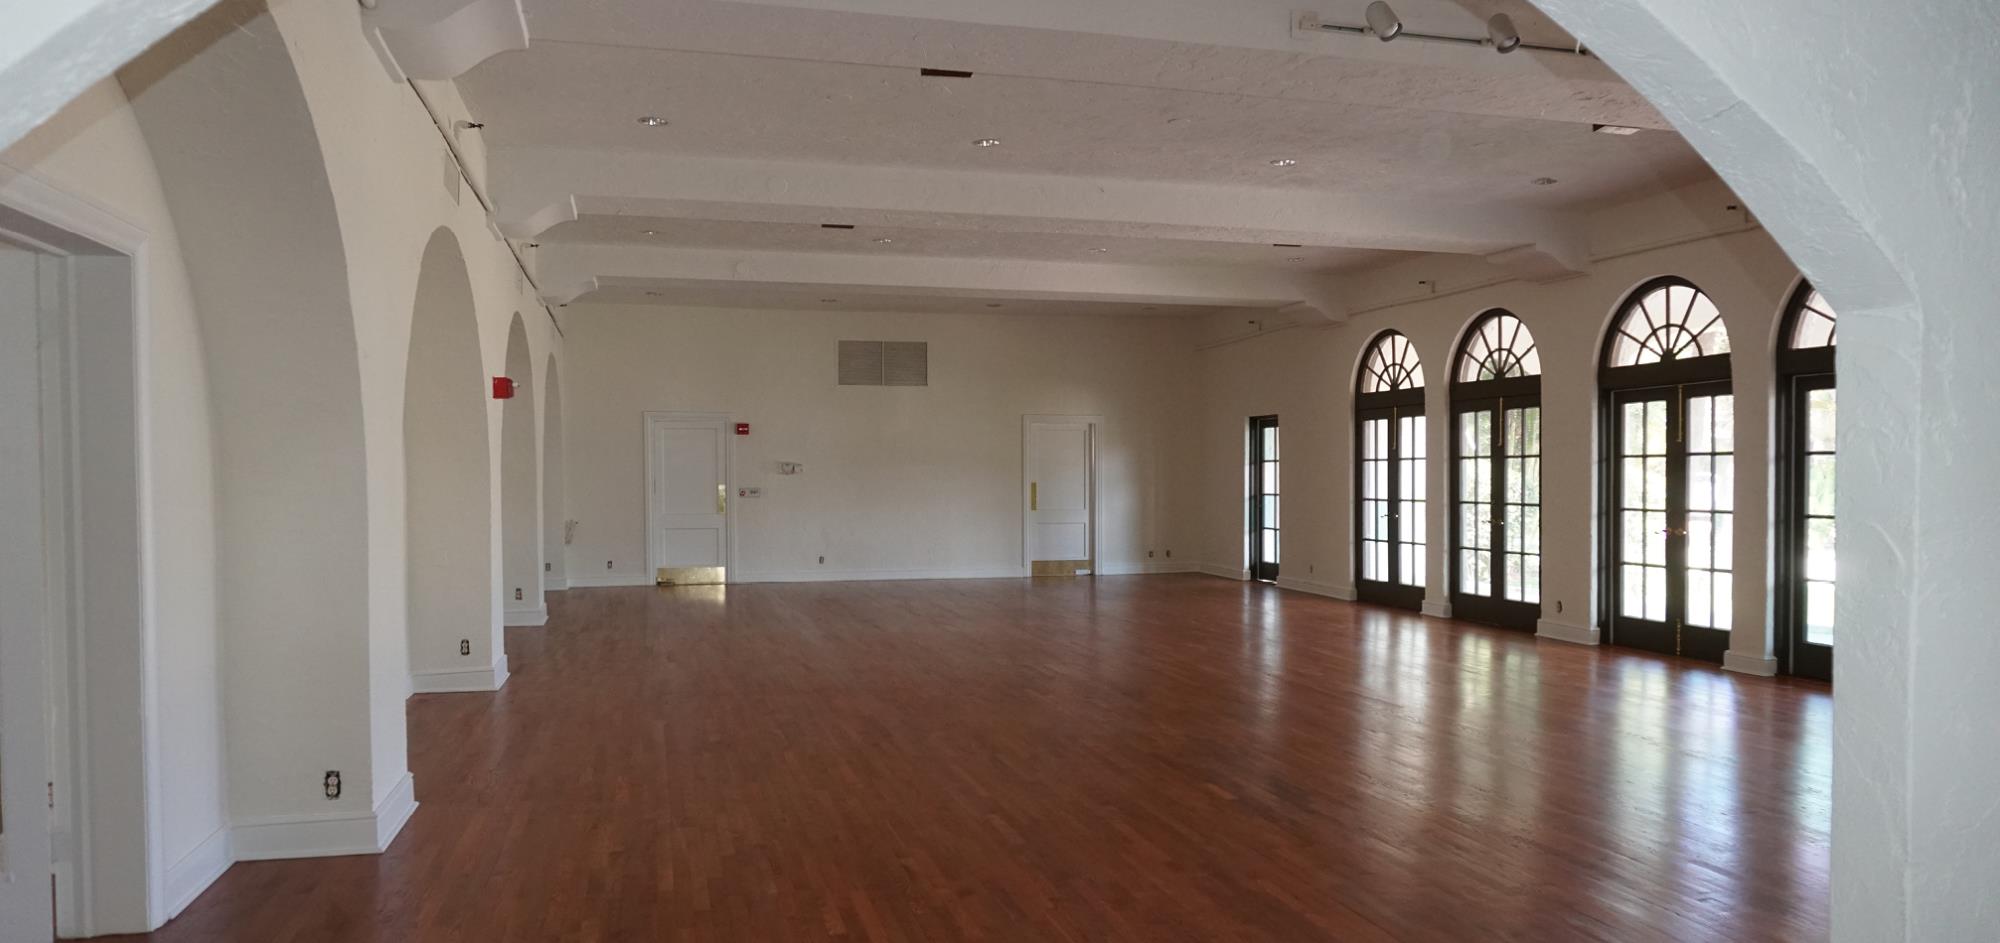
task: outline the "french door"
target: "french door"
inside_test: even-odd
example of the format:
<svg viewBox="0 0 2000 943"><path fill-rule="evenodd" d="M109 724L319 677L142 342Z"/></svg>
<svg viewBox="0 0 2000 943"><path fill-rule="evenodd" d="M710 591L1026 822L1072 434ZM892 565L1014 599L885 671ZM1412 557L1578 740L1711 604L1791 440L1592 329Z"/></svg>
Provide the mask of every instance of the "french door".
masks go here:
<svg viewBox="0 0 2000 943"><path fill-rule="evenodd" d="M1733 606L1734 403L1729 382L1723 381L1613 392L1608 431L1612 445L1610 504L1610 641L1616 644L1719 662L1728 648Z"/></svg>
<svg viewBox="0 0 2000 943"><path fill-rule="evenodd" d="M1280 554L1279 503L1280 499L1279 450L1279 426L1277 416L1263 416L1250 419L1249 512L1250 573L1254 580L1275 581L1279 574Z"/></svg>
<svg viewBox="0 0 2000 943"><path fill-rule="evenodd" d="M1788 549L1780 566L1789 570L1779 584L1790 587L1788 674L1831 681L1834 638L1834 602L1836 539L1834 512L1836 459L1835 452L1836 397L1833 373L1791 377L1788 403L1792 414L1785 433L1792 437L1790 455L1795 457L1786 469L1790 489L1788 518L1793 529L1782 545Z"/></svg>
<svg viewBox="0 0 2000 943"><path fill-rule="evenodd" d="M1357 493L1359 526L1357 596L1363 601L1421 610L1425 587L1426 479L1426 420L1422 406L1395 406L1357 410Z"/></svg>
<svg viewBox="0 0 2000 943"><path fill-rule="evenodd" d="M1456 618L1533 631L1540 616L1541 412L1538 395L1454 401L1454 552L1453 613Z"/></svg>

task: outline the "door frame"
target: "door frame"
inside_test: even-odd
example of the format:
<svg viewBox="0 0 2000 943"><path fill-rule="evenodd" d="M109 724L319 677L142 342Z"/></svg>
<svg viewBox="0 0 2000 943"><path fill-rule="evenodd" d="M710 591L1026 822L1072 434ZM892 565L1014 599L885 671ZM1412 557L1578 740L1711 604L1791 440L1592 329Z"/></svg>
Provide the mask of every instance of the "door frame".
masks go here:
<svg viewBox="0 0 2000 943"><path fill-rule="evenodd" d="M1805 460L1809 428L1804 417L1809 392L1820 389L1838 390L1837 375L1832 371L1832 348L1790 353L1824 354L1824 372L1781 373L1778 379L1779 392L1776 419L1776 474L1774 556L1776 574L1774 653L1778 660L1778 674L1832 681L1833 647L1810 643L1804 639L1806 518L1805 511L1808 465ZM1836 450L1836 492L1839 460Z"/></svg>
<svg viewBox="0 0 2000 943"><path fill-rule="evenodd" d="M1362 394L1369 398L1369 405L1357 405L1353 411L1353 458L1350 471L1353 483L1352 511L1354 524L1352 545L1354 583L1357 601L1422 612L1426 592L1434 576L1427 571L1424 585L1412 586L1398 581L1402 574L1396 548L1406 541L1398 507L1402 500L1398 465L1402 457L1403 445L1399 423L1403 417L1425 417L1426 439L1431 435L1423 388L1384 393ZM1366 421L1379 420L1388 422L1389 465L1386 483L1390 533L1390 580L1365 579L1362 557L1365 543L1365 449L1363 439ZM1427 486L1424 510L1427 523L1435 509ZM1432 460L1426 447L1423 477L1428 484ZM1429 553L1429 533L1421 546Z"/></svg>
<svg viewBox="0 0 2000 943"><path fill-rule="evenodd" d="M1021 565L1024 574L1032 575L1033 567L1031 534L1033 523L1031 484L1033 480L1034 457L1033 428L1037 423L1060 424L1080 424L1088 426L1087 472L1090 509L1087 522L1090 569L1078 575L1095 575L1099 568L1098 543L1100 516L1098 485L1098 460L1104 417L1099 415L1023 414L1022 421L1021 531Z"/></svg>
<svg viewBox="0 0 2000 943"><path fill-rule="evenodd" d="M1260 500L1267 496L1262 487L1261 465L1266 461L1274 461L1263 457L1260 432L1266 425L1278 431L1278 462L1280 469L1279 493L1279 517L1282 522L1284 496L1283 473L1283 434L1279 414L1267 414L1249 417L1247 426L1246 525L1246 546L1245 569L1250 580L1274 582L1280 577L1283 548L1282 525L1273 529L1279 532L1279 561L1264 561L1261 552L1261 531L1265 529Z"/></svg>
<svg viewBox="0 0 2000 943"><path fill-rule="evenodd" d="M4 222L9 238L59 260L67 286L61 299L42 298L37 330L61 341L39 352L37 383L44 401L37 429L40 473L33 482L44 518L43 574L47 579L46 602L27 636L3 646L12 654L23 642L39 650L30 662L7 658L24 677L5 671L4 686L32 692L40 707L39 742L26 758L17 755L5 765L49 783L56 807L45 806L39 781L20 815L43 813L52 860L45 863L55 885L53 915L57 933L68 939L125 930L126 915L101 916L100 911L139 902L150 930L164 923L190 901L169 899L169 864L164 858L159 731L156 583L151 552L154 540L150 468L151 412L139 398L150 386L150 236L142 227L38 178L0 162L0 208L23 218ZM75 510L93 489L113 484L82 473L75 425L82 400L76 357L79 259L102 260L88 276L103 289L115 287L130 330L131 370L131 477L138 493L124 497L134 511L136 618L129 637L115 632L88 639L81 584L85 549ZM137 754L100 755L111 746L99 742L93 753L90 683L97 662L137 665ZM99 809L91 775L109 763L113 779L129 774L139 782L134 806ZM100 883L95 850L109 843L118 858L134 846L143 865L134 885ZM102 817L139 824L136 834L100 837L93 822ZM43 453L50 416L62 416L54 458ZM95 243L109 254L86 254L57 245L65 237Z"/></svg>
<svg viewBox="0 0 2000 943"><path fill-rule="evenodd" d="M1448 495L1450 500L1448 576L1454 618L1521 631L1536 632L1543 604L1505 599L1502 561L1510 555L1504 540L1505 415L1508 409L1542 408L1538 375L1533 385L1496 386L1488 389L1523 389L1531 392L1513 393L1458 394L1451 402L1449 436L1451 454ZM1491 449L1492 489L1487 501L1494 510L1488 533L1493 544L1492 593L1486 597L1462 592L1462 550L1463 511L1459 497L1463 484L1461 441L1458 426L1462 415L1480 411L1493 412ZM1538 579L1536 596L1541 597L1541 586ZM1538 460L1546 461L1538 446ZM1515 380L1496 381L1513 384Z"/></svg>
<svg viewBox="0 0 2000 943"><path fill-rule="evenodd" d="M643 415L643 474L641 482L645 515L642 523L646 550L646 567L644 573L649 583L658 574L660 553L655 525L656 509L652 484L655 475L653 437L655 428L664 425L716 425L723 432L722 453L724 493L734 487L735 471L735 439L733 414L724 412L670 411L644 411ZM726 568L724 584L740 582L738 560L738 539L731 505L725 497L723 517Z"/></svg>

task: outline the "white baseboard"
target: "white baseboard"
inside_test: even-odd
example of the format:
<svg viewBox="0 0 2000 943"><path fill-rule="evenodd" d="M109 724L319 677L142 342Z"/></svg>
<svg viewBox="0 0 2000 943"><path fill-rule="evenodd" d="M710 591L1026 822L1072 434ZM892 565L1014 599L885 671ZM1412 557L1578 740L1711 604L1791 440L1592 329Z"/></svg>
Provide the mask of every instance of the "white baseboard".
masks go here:
<svg viewBox="0 0 2000 943"><path fill-rule="evenodd" d="M1019 567L976 567L951 569L848 569L830 570L822 569L779 571L749 571L731 574L730 583L885 581L1028 578L1030 574L1027 569Z"/></svg>
<svg viewBox="0 0 2000 943"><path fill-rule="evenodd" d="M418 805L414 793L414 776L406 771L391 791L375 808L376 847L380 851L386 851L417 809ZM504 676L504 655L500 660Z"/></svg>
<svg viewBox="0 0 2000 943"><path fill-rule="evenodd" d="M558 591L562 591L569 588L569 583L567 579L563 577L545 577L543 584L543 588L545 592Z"/></svg>
<svg viewBox="0 0 2000 943"><path fill-rule="evenodd" d="M657 581L642 574L608 574L601 576L580 576L568 578L567 585L571 588L625 587L654 586Z"/></svg>
<svg viewBox="0 0 2000 943"><path fill-rule="evenodd" d="M1280 588L1318 595L1345 601L1354 601L1357 597L1354 588L1351 584L1340 584L1303 579L1281 575L1276 581L1276 585Z"/></svg>
<svg viewBox="0 0 2000 943"><path fill-rule="evenodd" d="M1196 571L1217 577L1239 581L1247 581L1251 578L1249 572L1244 569L1204 563L1196 565Z"/></svg>
<svg viewBox="0 0 2000 943"><path fill-rule="evenodd" d="M165 912L161 920L170 920L177 916L233 864L231 852L231 829L225 826L218 828L178 861L166 869L164 882Z"/></svg>
<svg viewBox="0 0 2000 943"><path fill-rule="evenodd" d="M491 692L501 690L509 677L506 657L504 653L497 656L492 665L462 669L434 669L412 672L411 693Z"/></svg>
<svg viewBox="0 0 2000 943"><path fill-rule="evenodd" d="M1172 561L1150 560L1137 562L1101 564L1096 571L1096 575L1111 576L1161 574L1193 572L1197 569L1196 565Z"/></svg>
<svg viewBox="0 0 2000 943"><path fill-rule="evenodd" d="M1542 619L1537 622L1536 636L1562 642L1592 646L1600 644L1601 631L1596 627L1577 626Z"/></svg>
<svg viewBox="0 0 2000 943"><path fill-rule="evenodd" d="M504 619L504 625L511 627L537 627L546 625L548 617L548 612L545 604L529 608L519 608L509 607L505 610Z"/></svg>
<svg viewBox="0 0 2000 943"><path fill-rule="evenodd" d="M1449 601L1435 601L1427 600L1422 603L1420 611L1422 615L1431 617L1448 619L1452 617L1453 608Z"/></svg>
<svg viewBox="0 0 2000 943"><path fill-rule="evenodd" d="M406 772L386 798L369 812L339 812L251 819L233 824L230 841L232 857L238 861L377 854L385 850L417 807L412 776Z"/></svg>
<svg viewBox="0 0 2000 943"><path fill-rule="evenodd" d="M1763 677L1771 677L1777 674L1778 663L1776 658L1772 656L1743 654L1733 651L1726 651L1723 660L1723 668L1728 671Z"/></svg>

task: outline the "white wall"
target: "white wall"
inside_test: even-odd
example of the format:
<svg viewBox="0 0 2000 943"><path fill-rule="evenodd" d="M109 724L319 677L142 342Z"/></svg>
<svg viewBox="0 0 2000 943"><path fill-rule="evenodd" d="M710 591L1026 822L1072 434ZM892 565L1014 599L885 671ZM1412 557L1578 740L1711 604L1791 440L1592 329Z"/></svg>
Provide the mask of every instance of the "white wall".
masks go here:
<svg viewBox="0 0 2000 943"><path fill-rule="evenodd" d="M566 438L569 515L581 523L567 562L572 586L607 581L647 582L642 414L649 410L724 412L753 426L750 437L733 437L735 486L760 485L762 499L731 499L739 580L879 578L950 575L1009 575L1022 573L1022 415L1040 413L1104 416L1099 453L1099 562L1109 573L1166 563L1175 535L1170 526L1164 454L1176 436L1189 359L1185 330L1177 321L1125 318L803 312L572 305L567 311ZM835 344L842 339L928 341L930 387L840 387L835 376ZM781 477L774 466L781 461L802 462L804 474Z"/></svg>
<svg viewBox="0 0 2000 943"><path fill-rule="evenodd" d="M1243 319L1218 316L1203 328L1214 345L1199 354L1200 428L1183 454L1192 478L1188 491L1200 559L1219 570L1243 570L1243 429L1248 416L1276 413L1284 433L1283 575L1287 584L1350 598L1353 592L1353 393L1362 350L1380 331L1392 328L1409 335L1425 365L1430 495L1426 608L1449 609L1449 423L1449 369L1462 333L1479 314L1499 306L1520 316L1536 337L1543 365L1543 618L1552 633L1586 638L1595 626L1596 566L1594 557L1597 381L1599 347L1617 308L1636 285L1659 275L1683 275L1717 302L1729 331L1738 414L1735 555L1738 562L1732 650L1755 662L1731 661L1747 670L1772 671L1770 586L1765 561L1769 530L1774 327L1798 272L1765 233L1755 229L1647 250L1629 246L1730 227L1724 207L1739 202L1722 187L1706 185L1604 211L1597 218L1599 260L1586 275L1547 284L1496 280L1480 261L1427 256L1369 273L1353 287L1356 307L1373 308L1339 325L1290 327L1227 342ZM1417 285L1419 279L1436 283L1439 295Z"/></svg>
<svg viewBox="0 0 2000 943"><path fill-rule="evenodd" d="M157 706L152 749L159 758L159 860L166 866L169 891L179 876L195 879L205 863L190 857L225 826L216 587L216 508L208 381L200 331L174 225L151 156L127 101L115 82L95 86L33 134L5 152L0 161L93 204L145 233L147 262L141 292L145 320L140 357L144 382L142 424L151 431L141 460L145 473L142 501L151 511L151 539L141 551L153 571L150 623L157 660L153 670ZM136 767L101 774L138 776Z"/></svg>

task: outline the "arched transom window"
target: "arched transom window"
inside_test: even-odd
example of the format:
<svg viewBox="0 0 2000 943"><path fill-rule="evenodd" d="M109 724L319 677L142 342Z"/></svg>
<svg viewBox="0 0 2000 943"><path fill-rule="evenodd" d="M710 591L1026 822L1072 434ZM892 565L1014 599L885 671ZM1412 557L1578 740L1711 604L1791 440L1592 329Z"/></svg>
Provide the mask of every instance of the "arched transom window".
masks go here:
<svg viewBox="0 0 2000 943"><path fill-rule="evenodd" d="M1809 349L1836 346L1837 317L1831 306L1818 290L1808 289L1805 297L1799 301L1791 316L1792 322L1786 344L1792 349Z"/></svg>
<svg viewBox="0 0 2000 943"><path fill-rule="evenodd" d="M1457 380L1466 383L1541 375L1540 359L1531 333L1518 317L1508 312L1498 311L1483 319L1464 342L1459 362Z"/></svg>
<svg viewBox="0 0 2000 943"><path fill-rule="evenodd" d="M1693 285L1677 280L1669 280L1644 292L1629 303L1619 323L1612 343L1608 367L1625 367L1696 358L1729 353L1729 340L1719 310L1707 296Z"/></svg>
<svg viewBox="0 0 2000 943"><path fill-rule="evenodd" d="M1388 392L1422 388L1425 382L1421 362L1415 349L1407 337L1397 332L1388 332L1375 342L1364 361L1360 393L1364 394Z"/></svg>

